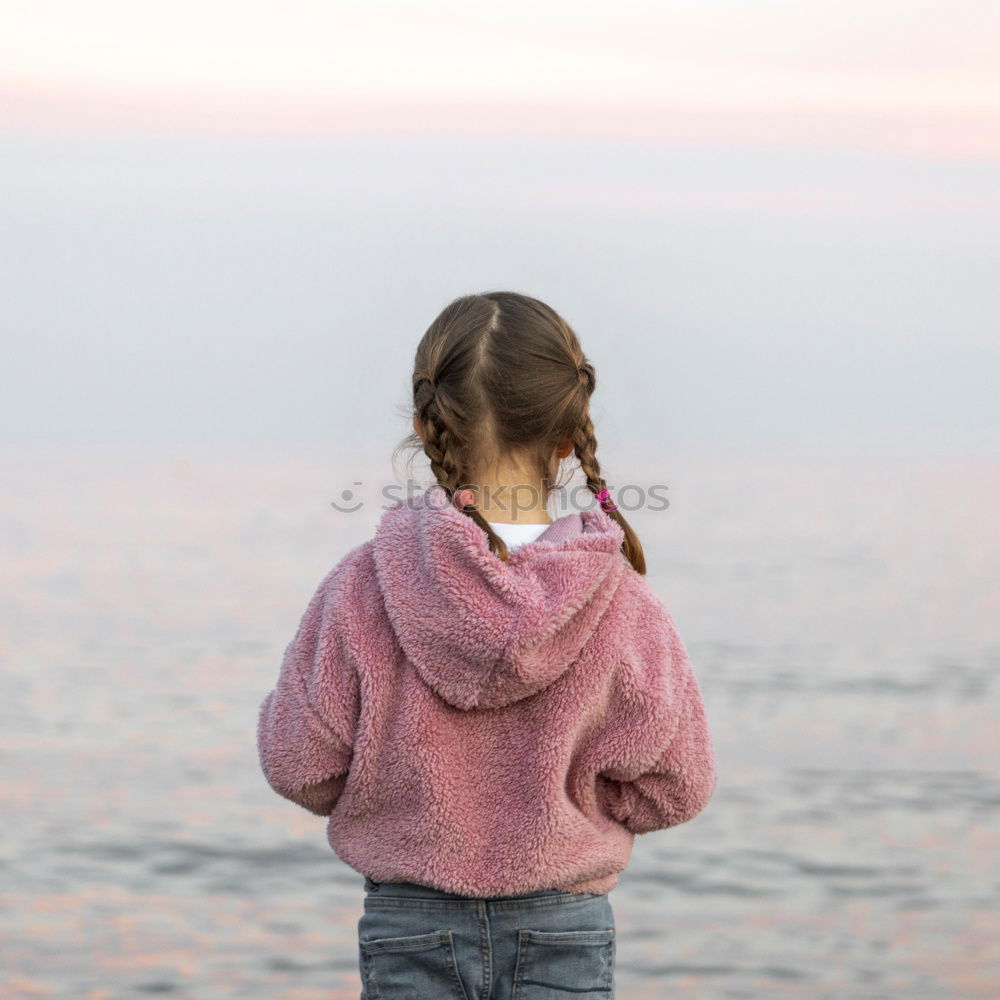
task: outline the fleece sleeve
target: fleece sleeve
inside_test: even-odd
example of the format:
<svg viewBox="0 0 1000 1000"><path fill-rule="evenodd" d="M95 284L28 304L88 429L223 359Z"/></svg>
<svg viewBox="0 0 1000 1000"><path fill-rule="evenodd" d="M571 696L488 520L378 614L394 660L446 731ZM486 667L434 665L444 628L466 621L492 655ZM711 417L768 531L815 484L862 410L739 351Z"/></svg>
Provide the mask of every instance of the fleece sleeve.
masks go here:
<svg viewBox="0 0 1000 1000"><path fill-rule="evenodd" d="M632 633L623 644L623 653L605 724L601 765L597 774L597 798L607 813L636 835L685 823L703 810L715 791L717 780L715 754L700 687L671 615L643 580L638 585Z"/></svg>
<svg viewBox="0 0 1000 1000"><path fill-rule="evenodd" d="M332 571L320 584L306 609L292 642L286 647L277 682L259 708L257 742L260 765L270 787L280 795L318 815L330 815L345 786L352 757L354 735L358 718L359 684L353 658L349 654L349 619L344 598L351 577L346 562Z"/></svg>

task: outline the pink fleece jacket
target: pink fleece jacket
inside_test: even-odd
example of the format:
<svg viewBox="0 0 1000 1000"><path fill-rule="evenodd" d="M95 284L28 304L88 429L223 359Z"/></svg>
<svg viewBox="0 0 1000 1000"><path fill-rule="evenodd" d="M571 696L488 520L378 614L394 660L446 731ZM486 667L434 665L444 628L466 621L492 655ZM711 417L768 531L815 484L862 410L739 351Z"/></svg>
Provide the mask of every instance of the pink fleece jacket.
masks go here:
<svg viewBox="0 0 1000 1000"><path fill-rule="evenodd" d="M261 768L273 791L319 815L328 816L327 841L342 862L378 881L411 881L471 897L517 895L548 888L595 893L610 891L630 859L634 836L689 821L705 807L716 787L715 756L700 689L671 616L644 577L635 572L621 553L623 530L599 508L556 519L537 540L512 550L506 564L489 551L486 534L435 486L385 511L372 538L351 550L322 580L285 652L277 683L260 706L257 739Z"/></svg>

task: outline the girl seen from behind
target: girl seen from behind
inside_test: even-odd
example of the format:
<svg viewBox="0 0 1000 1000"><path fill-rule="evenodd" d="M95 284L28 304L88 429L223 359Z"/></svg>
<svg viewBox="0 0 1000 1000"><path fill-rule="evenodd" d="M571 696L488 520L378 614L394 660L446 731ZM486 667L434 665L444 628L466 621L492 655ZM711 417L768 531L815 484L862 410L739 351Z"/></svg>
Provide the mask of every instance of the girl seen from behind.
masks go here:
<svg viewBox="0 0 1000 1000"><path fill-rule="evenodd" d="M642 547L602 479L589 407L596 376L571 327L545 303L521 293L495 292L456 298L434 320L417 347L412 382L413 433L401 444L424 451L436 482L384 512L373 535L349 551L320 582L286 651L276 685L260 706L257 741L262 770L274 792L327 819L328 844L342 861L364 876L364 912L357 927L362 999L542 1000L568 991L580 999L615 996L615 919L609 896L630 858L634 836L688 822L704 808L716 789L715 758L701 691L672 618L646 579ZM549 510L562 462L573 453L597 505L552 519Z"/></svg>

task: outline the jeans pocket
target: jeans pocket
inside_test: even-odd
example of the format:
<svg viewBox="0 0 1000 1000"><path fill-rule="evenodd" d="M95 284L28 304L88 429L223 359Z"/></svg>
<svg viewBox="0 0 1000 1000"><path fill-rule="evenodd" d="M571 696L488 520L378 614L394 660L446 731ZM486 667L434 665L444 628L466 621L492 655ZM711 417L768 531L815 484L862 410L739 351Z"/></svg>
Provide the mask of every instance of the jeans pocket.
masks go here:
<svg viewBox="0 0 1000 1000"><path fill-rule="evenodd" d="M514 977L513 1000L565 1000L568 991L577 1000L614 1000L615 928L597 930L551 931L520 929L518 933L518 949Z"/></svg>
<svg viewBox="0 0 1000 1000"><path fill-rule="evenodd" d="M365 1000L409 1000L414 997L434 996L450 1000L469 1000L459 974L451 930L439 930L421 934L359 940Z"/></svg>

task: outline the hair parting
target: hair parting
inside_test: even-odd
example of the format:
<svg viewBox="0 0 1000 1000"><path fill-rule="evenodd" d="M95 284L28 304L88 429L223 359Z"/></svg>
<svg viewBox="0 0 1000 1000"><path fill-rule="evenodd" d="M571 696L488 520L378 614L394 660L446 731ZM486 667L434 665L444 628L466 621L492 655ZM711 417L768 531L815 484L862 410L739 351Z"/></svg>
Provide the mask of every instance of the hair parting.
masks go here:
<svg viewBox="0 0 1000 1000"><path fill-rule="evenodd" d="M623 529L622 553L638 574L647 572L641 543L620 510L605 498L607 488L597 456L597 442L590 414L590 399L596 388L596 375L571 326L548 305L530 296L505 290L458 297L446 306L428 328L417 347L412 376L412 416L418 418L424 437L412 432L394 449L393 464L402 450L424 451L435 479L453 502L458 491L473 484L476 477L513 454L540 478L546 499L560 485L555 480L562 464L556 452L563 443L570 444L592 494L600 500L601 509ZM490 550L506 562L508 549L474 503L455 504L487 534Z"/></svg>

